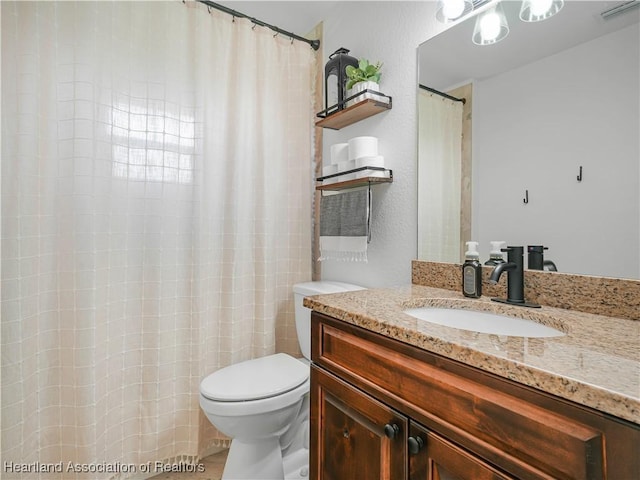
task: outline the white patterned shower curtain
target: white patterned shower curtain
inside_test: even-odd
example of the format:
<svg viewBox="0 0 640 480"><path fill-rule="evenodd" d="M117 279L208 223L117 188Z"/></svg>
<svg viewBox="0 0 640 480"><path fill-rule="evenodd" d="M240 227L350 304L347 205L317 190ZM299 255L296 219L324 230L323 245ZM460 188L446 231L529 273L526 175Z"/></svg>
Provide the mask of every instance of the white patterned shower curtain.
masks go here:
<svg viewBox="0 0 640 480"><path fill-rule="evenodd" d="M463 104L419 88L418 93L419 126L418 131L418 208L418 258L430 261L460 263L462 176L462 130Z"/></svg>
<svg viewBox="0 0 640 480"><path fill-rule="evenodd" d="M199 382L204 376L225 365L279 350L297 354L291 285L311 278L313 87L316 55L307 44L273 35L272 31L194 3L175 0L155 2L0 2L2 21L2 357L2 478L104 479L139 474L151 462L193 461L221 441L197 405Z"/></svg>

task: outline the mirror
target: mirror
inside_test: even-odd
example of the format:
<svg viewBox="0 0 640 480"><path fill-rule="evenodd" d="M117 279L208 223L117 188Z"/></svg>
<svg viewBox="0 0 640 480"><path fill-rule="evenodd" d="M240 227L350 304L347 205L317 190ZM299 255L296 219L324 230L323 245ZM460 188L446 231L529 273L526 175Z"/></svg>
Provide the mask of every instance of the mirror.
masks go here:
<svg viewBox="0 0 640 480"><path fill-rule="evenodd" d="M640 38L638 2L568 1L558 14L542 22L526 23L519 20L520 1L502 1L510 29L509 36L491 46L476 46L471 40L476 17L468 18L419 46L419 83L443 92L471 84L470 213L462 206L462 216L471 214L471 231L453 240L463 244L465 240L478 240L482 263L489 258L490 241L502 240L512 245L545 245L545 260L552 260L559 272L640 279ZM419 148L418 160L419 192L425 187L422 178L432 173L424 162ZM600 13L622 3L636 4L625 12L605 18ZM421 210L433 208L420 198L418 228L425 223ZM418 114L418 138L425 123L423 116ZM440 260L419 254L421 260Z"/></svg>

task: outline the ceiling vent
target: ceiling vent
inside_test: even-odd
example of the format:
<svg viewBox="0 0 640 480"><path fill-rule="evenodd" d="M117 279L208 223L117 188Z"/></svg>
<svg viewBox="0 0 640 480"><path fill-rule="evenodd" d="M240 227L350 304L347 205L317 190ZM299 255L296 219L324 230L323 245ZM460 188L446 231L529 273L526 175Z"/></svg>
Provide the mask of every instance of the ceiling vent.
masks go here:
<svg viewBox="0 0 640 480"><path fill-rule="evenodd" d="M620 14L627 12L631 9L640 6L640 0L632 0L620 4L616 6L606 10L601 13L602 18L607 19Z"/></svg>

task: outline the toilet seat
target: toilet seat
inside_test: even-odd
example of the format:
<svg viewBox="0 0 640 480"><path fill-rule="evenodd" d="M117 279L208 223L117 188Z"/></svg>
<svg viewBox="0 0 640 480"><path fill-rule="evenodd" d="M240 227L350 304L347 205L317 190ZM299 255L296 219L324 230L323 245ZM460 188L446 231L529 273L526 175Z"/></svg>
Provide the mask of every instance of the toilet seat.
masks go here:
<svg viewBox="0 0 640 480"><path fill-rule="evenodd" d="M205 398L218 402L243 402L264 399L280 395L295 389L304 383L309 377L309 366L287 354L280 353L246 361L223 368L209 375L201 382L200 391Z"/></svg>

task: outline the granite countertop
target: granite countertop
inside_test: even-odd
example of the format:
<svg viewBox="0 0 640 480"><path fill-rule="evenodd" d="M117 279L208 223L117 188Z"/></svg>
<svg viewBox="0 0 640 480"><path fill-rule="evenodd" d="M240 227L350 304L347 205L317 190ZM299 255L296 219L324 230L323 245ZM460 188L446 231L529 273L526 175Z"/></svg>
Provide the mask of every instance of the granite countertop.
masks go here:
<svg viewBox="0 0 640 480"><path fill-rule="evenodd" d="M488 297L469 299L454 291L415 285L405 287L374 289L305 297L304 305L316 311L435 353L635 423L640 425L640 321L616 318L543 306L540 310L494 303ZM422 306L458 308L485 311L533 320L563 331L565 336L538 338L514 337L480 333L438 325L409 316L403 310Z"/></svg>

